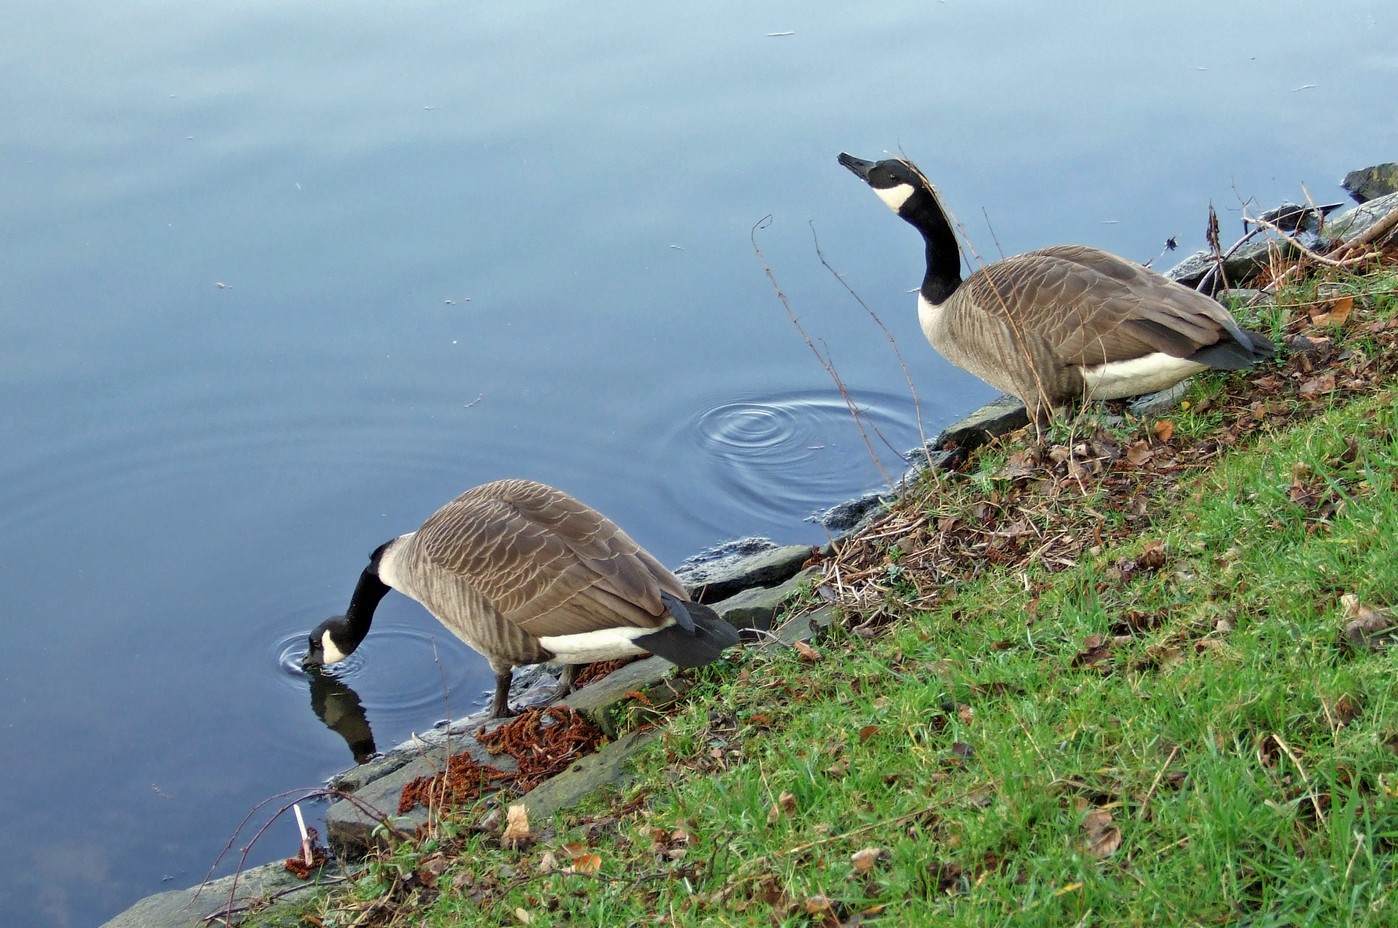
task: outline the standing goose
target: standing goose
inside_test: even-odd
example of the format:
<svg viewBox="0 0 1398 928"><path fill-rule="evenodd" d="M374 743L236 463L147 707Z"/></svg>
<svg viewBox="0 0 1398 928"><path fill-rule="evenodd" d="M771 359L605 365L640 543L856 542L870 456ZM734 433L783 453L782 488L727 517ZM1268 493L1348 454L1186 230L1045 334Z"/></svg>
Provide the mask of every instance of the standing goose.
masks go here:
<svg viewBox="0 0 1398 928"><path fill-rule="evenodd" d="M330 617L311 632L304 667L339 662L355 650L368 633L376 606L391 587L419 602L449 630L487 658L497 677L492 717L509 717L508 693L514 666L551 661L567 665L556 697L572 690L578 665L650 652L685 668L708 664L739 639L736 630L708 607L692 602L675 576L606 517L559 490L531 481L512 479L488 483L465 492L429 517L418 530L390 540L374 551L355 588L346 615Z"/></svg>
<svg viewBox="0 0 1398 928"><path fill-rule="evenodd" d="M1023 401L1035 421L1043 421L1055 408L1076 400L1119 398L1163 390L1190 375L1208 369L1244 369L1273 354L1273 344L1264 336L1240 327L1225 308L1212 299L1130 261L1090 247L1074 245L1053 246L993 262L963 280L957 241L932 185L912 163L895 159L871 162L841 152L839 162L867 183L886 205L919 231L926 242L926 270L918 298L919 322L930 343L951 362Z"/></svg>

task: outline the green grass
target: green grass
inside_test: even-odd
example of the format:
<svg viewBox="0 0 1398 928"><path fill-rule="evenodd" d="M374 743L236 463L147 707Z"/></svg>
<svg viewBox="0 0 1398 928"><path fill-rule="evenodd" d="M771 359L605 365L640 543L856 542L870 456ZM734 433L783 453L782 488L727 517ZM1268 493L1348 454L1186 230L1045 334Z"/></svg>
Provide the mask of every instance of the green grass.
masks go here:
<svg viewBox="0 0 1398 928"><path fill-rule="evenodd" d="M1124 541L1108 541L1067 569L985 570L941 595L934 610L898 610L899 600L917 601L901 548L886 563L895 619L869 638L838 622L815 645L814 662L791 652L750 652L701 674L687 704L639 764L634 787L534 827L542 840L524 851L501 849L497 830L466 827L505 801L490 798L422 844L375 863L353 895L326 899L310 924L331 925L791 925L1391 925L1398 921L1388 890L1398 875L1398 651L1354 650L1343 643L1343 595L1379 609L1398 607L1398 393L1390 386L1263 437L1174 484ZM1008 453L992 447L960 485L967 499L999 490ZM568 865L567 843L600 861L597 873L540 872L545 853ZM852 855L871 847L880 853L866 872L855 868ZM1187 409L1171 419L1182 433L1195 429ZM1211 417L1212 386L1192 401ZM1094 505L1090 493L1055 505ZM1367 305L1398 309L1382 292ZM1112 515L1112 539L1127 525Z"/></svg>

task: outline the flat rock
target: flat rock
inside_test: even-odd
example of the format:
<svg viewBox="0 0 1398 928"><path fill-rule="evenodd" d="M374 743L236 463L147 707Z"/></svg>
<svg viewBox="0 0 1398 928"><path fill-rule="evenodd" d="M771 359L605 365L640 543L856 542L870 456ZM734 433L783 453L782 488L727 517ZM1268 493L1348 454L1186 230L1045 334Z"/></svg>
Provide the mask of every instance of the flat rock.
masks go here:
<svg viewBox="0 0 1398 928"><path fill-rule="evenodd" d="M718 560L705 560L702 555L686 561L675 573L697 601L710 604L723 600L745 589L757 586L769 586L783 582L798 571L815 551L811 545L774 546L769 547L739 556L725 557Z"/></svg>
<svg viewBox="0 0 1398 928"><path fill-rule="evenodd" d="M1398 192L1398 163L1390 162L1352 171L1347 174L1340 184L1358 203L1364 203L1386 195Z"/></svg>
<svg viewBox="0 0 1398 928"><path fill-rule="evenodd" d="M628 732L527 793L522 800L532 817L543 818L576 804L604 787L616 787L624 785L630 777L630 760L660 735L659 729L652 729Z"/></svg>
<svg viewBox="0 0 1398 928"><path fill-rule="evenodd" d="M1012 396L1001 396L945 429L930 445L931 449L938 450L953 446L966 451L972 450L992 438L1009 433L1028 424L1028 414L1022 402Z"/></svg>
<svg viewBox="0 0 1398 928"><path fill-rule="evenodd" d="M1275 241L1260 239L1245 243L1224 257L1222 279L1215 278L1214 285L1209 292L1251 278L1269 263L1278 249L1288 252L1295 252L1290 245L1284 247ZM1214 268L1216 261L1211 252L1199 251L1187 257L1166 272L1165 276L1186 286L1195 287Z"/></svg>
<svg viewBox="0 0 1398 928"><path fill-rule="evenodd" d="M779 609L791 598L798 593L800 586L817 572L819 568L811 567L803 570L774 587L762 587L745 590L715 605L715 610L722 617L741 632L750 629L762 632L769 630Z"/></svg>
<svg viewBox="0 0 1398 928"><path fill-rule="evenodd" d="M1325 237L1342 242L1347 242L1359 236L1398 207L1398 193L1391 193L1368 201L1330 219L1324 230ZM1398 237L1398 228L1388 235L1385 241L1392 241Z"/></svg>
<svg viewBox="0 0 1398 928"><path fill-rule="evenodd" d="M287 871L281 863L277 862L246 870L240 874L212 881L202 887L168 891L147 897L103 924L100 928L206 928L211 922L205 920L210 916L227 910L230 902L230 891L235 891L231 901L235 908L251 905L266 899L275 893L287 892L278 899L286 901L320 885L315 878L303 881Z"/></svg>

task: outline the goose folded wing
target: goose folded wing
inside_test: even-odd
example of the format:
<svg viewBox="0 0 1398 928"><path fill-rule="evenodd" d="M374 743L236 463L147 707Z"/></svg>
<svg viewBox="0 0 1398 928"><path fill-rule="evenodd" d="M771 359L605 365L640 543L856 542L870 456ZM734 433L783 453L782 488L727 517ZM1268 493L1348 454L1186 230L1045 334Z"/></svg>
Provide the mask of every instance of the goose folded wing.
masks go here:
<svg viewBox="0 0 1398 928"><path fill-rule="evenodd" d="M561 493L526 493L506 499L468 498L469 493L438 512L418 531L419 543L428 558L485 597L502 617L527 633L540 636L574 634L622 625L651 628L662 622L665 612L656 578L649 574L650 559L615 524Z"/></svg>
<svg viewBox="0 0 1398 928"><path fill-rule="evenodd" d="M976 300L981 305L1010 317L1011 323L1034 333L1062 364L1089 366L1133 359L1160 352L1184 359L1228 334L1242 333L1224 308L1215 301L1114 255L1081 246L1058 246L1004 260L989 268L992 273L979 275Z"/></svg>

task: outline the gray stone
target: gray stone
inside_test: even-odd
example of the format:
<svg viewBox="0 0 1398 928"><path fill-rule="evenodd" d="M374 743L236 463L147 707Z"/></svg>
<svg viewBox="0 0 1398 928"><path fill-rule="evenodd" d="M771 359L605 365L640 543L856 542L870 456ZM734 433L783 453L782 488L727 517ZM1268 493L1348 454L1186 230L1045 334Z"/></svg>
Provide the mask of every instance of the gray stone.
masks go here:
<svg viewBox="0 0 1398 928"><path fill-rule="evenodd" d="M659 730L652 728L628 733L574 764L564 771L530 791L522 799L531 817L544 818L575 804L604 787L625 785L631 774L629 762L633 757L659 736Z"/></svg>
<svg viewBox="0 0 1398 928"><path fill-rule="evenodd" d="M773 546L747 555L710 562L691 559L676 570L676 574L697 601L708 603L720 601L742 590L756 586L768 586L782 582L797 572L814 551L811 545L789 545L780 547Z"/></svg>
<svg viewBox="0 0 1398 928"><path fill-rule="evenodd" d="M715 605L715 611L738 630L751 629L766 631L771 628L777 611L791 598L796 595L802 583L808 581L820 568L810 567L794 575L775 587L754 588L743 591Z"/></svg>
<svg viewBox="0 0 1398 928"><path fill-rule="evenodd" d="M674 675L677 666L659 657L650 657L627 664L600 680L595 681L569 695L562 703L584 716L610 736L615 736L618 729L613 711L624 699L628 693L637 692L645 694L649 700L656 687ZM673 697L668 692L657 700L662 702Z"/></svg>
<svg viewBox="0 0 1398 928"><path fill-rule="evenodd" d="M1231 286L1237 282L1251 278L1279 254L1295 254L1294 246L1263 239L1247 242L1224 256L1222 280L1214 274L1213 285L1206 289L1211 292L1226 285ZM1186 286L1195 287L1216 267L1216 261L1211 252L1199 251L1187 257L1164 274L1168 277Z"/></svg>
<svg viewBox="0 0 1398 928"><path fill-rule="evenodd" d="M1003 396L981 407L963 419L945 429L931 444L932 449L943 449L951 445L969 452L992 438L1011 432L1028 424L1028 415L1022 402L1012 396Z"/></svg>
<svg viewBox="0 0 1398 928"><path fill-rule="evenodd" d="M834 610L831 606L822 606L814 611L798 616L783 624L777 632L775 640L767 644L769 648L789 647L797 641L807 641L834 622L836 617Z"/></svg>
<svg viewBox="0 0 1398 928"><path fill-rule="evenodd" d="M850 532L862 523L871 512L881 509L886 500L891 499L895 494L888 490L875 491L816 512L807 519L821 525L831 532L842 534Z"/></svg>
<svg viewBox="0 0 1398 928"><path fill-rule="evenodd" d="M1332 218L1325 227L1323 234L1330 239L1341 242L1347 242L1361 235L1395 209L1398 209L1398 193L1392 193L1373 199ZM1398 228L1385 237L1384 241L1392 241L1398 238Z"/></svg>
<svg viewBox="0 0 1398 928"><path fill-rule="evenodd" d="M104 924L101 928L206 928L211 922L206 920L209 916L228 911L231 892L233 909L240 911L245 907L258 904L277 893L280 901L294 901L306 892L321 885L315 876L305 882L289 872L278 862L250 869L240 874L212 881L203 886L165 892L145 898Z"/></svg>
<svg viewBox="0 0 1398 928"><path fill-rule="evenodd" d="M1364 203L1389 194L1398 193L1398 163L1389 162L1349 172L1340 184L1358 203Z"/></svg>

